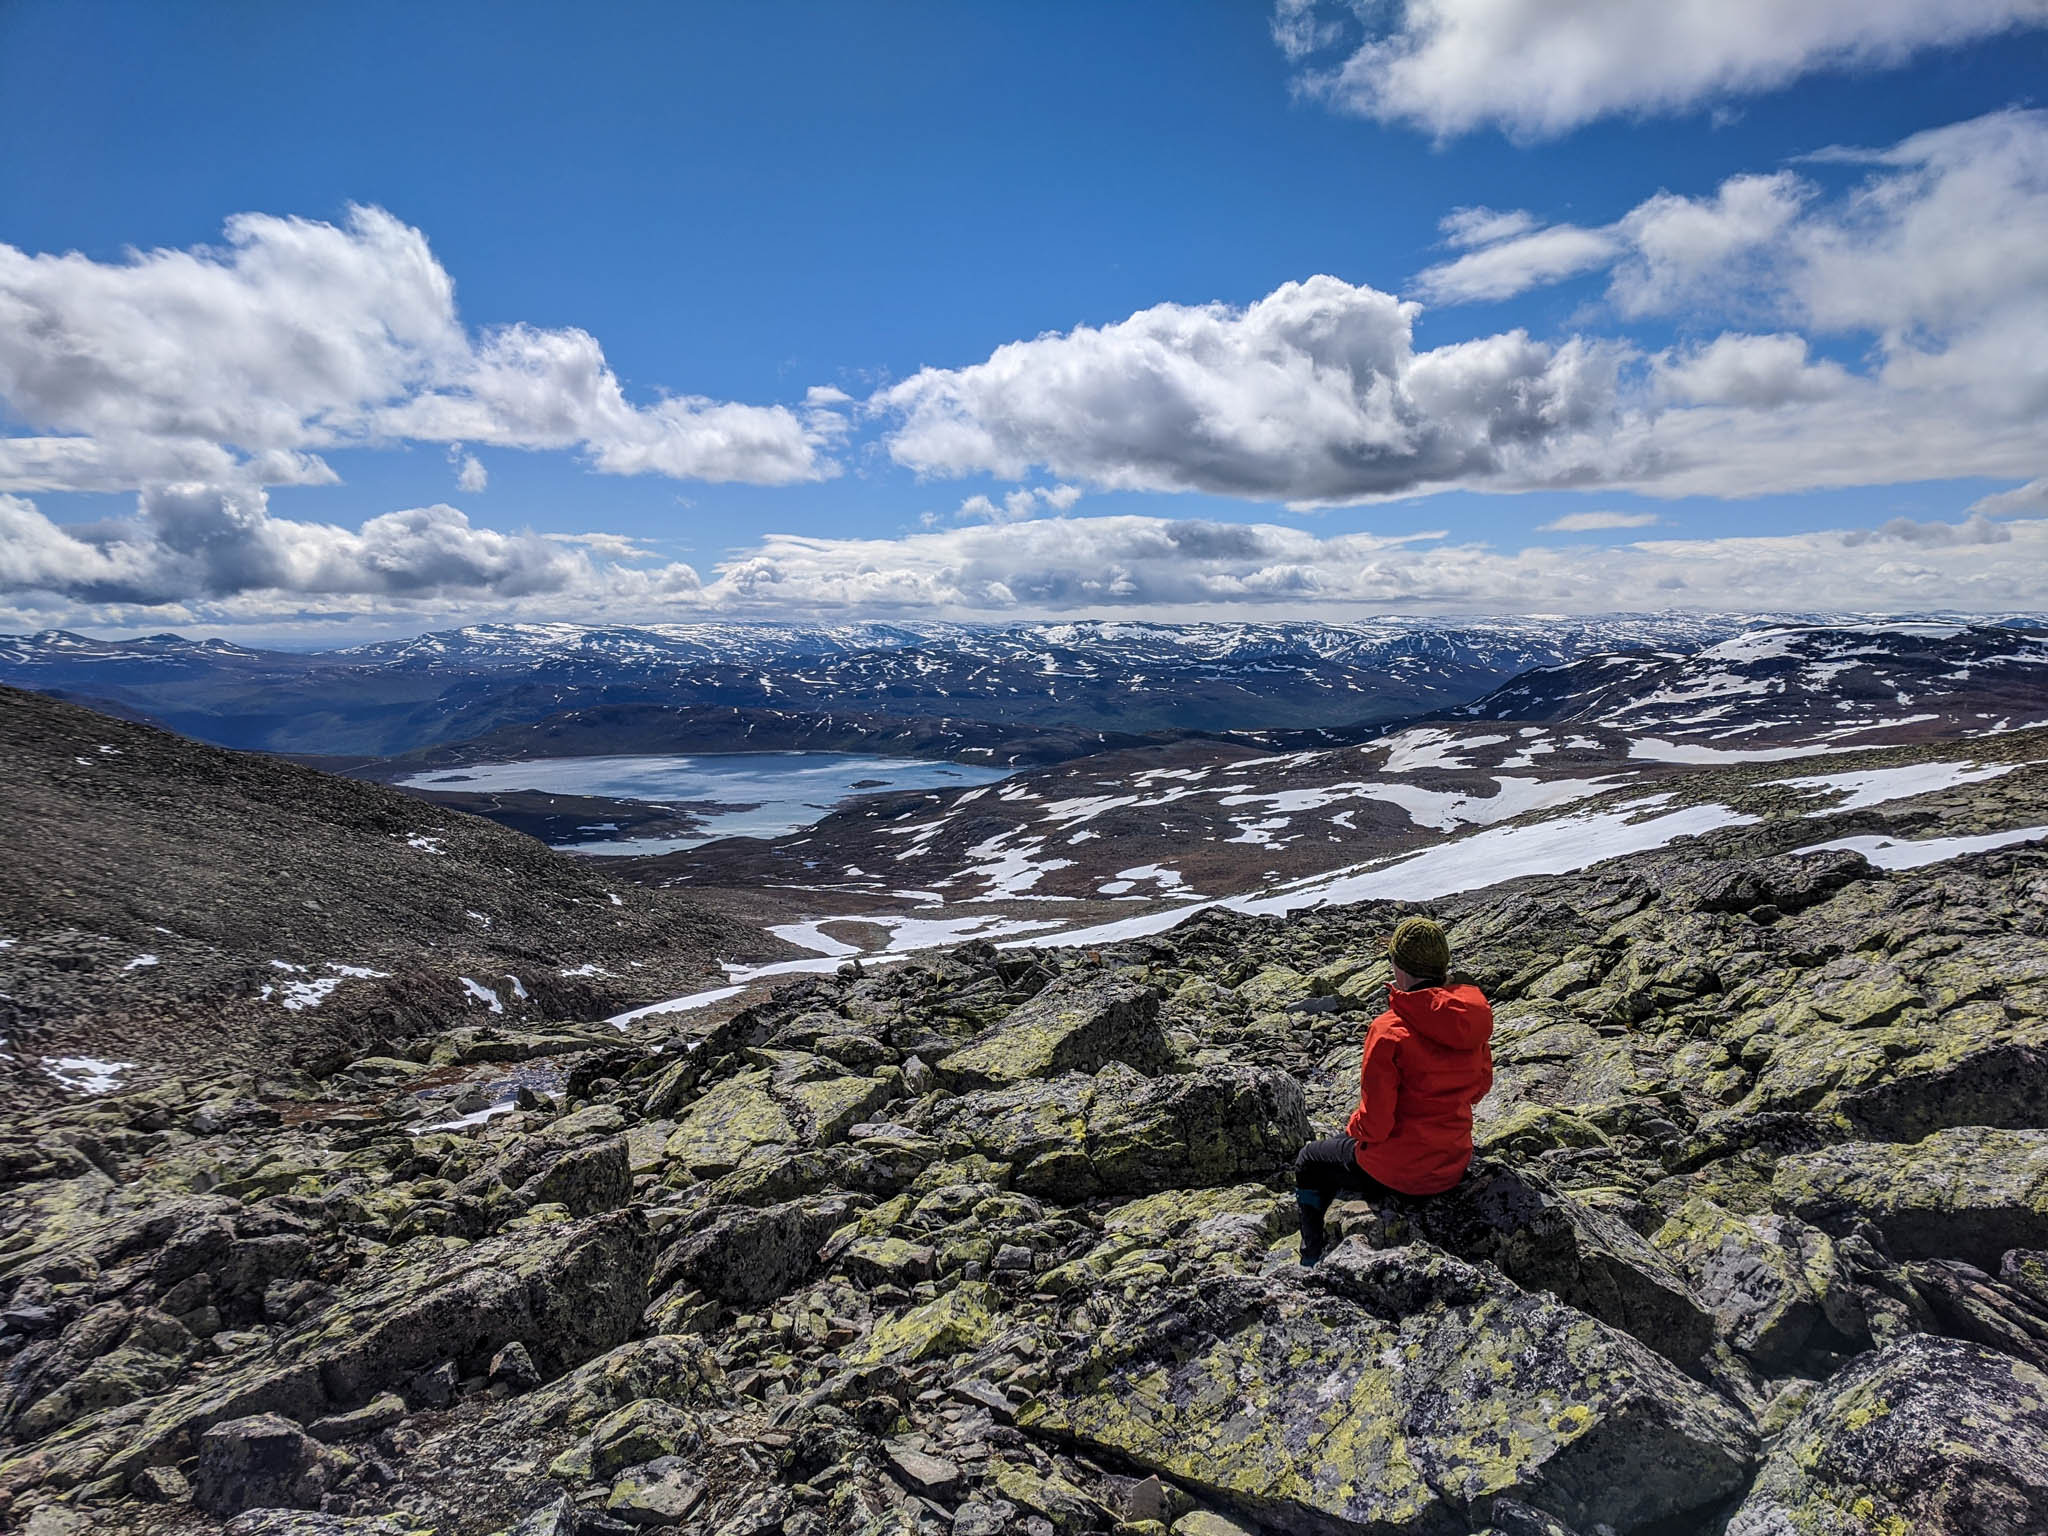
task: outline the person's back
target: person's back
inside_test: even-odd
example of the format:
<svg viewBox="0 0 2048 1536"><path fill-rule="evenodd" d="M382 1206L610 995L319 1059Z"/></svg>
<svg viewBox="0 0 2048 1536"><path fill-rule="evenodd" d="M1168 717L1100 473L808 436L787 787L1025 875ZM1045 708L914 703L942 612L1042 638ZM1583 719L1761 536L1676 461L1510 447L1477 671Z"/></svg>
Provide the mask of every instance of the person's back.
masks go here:
<svg viewBox="0 0 2048 1536"><path fill-rule="evenodd" d="M1341 1135L1309 1143L1296 1159L1296 1191L1302 1230L1302 1263L1315 1264L1323 1249L1323 1210L1337 1194L1431 1196L1454 1188L1473 1158L1472 1111L1492 1085L1491 1007L1476 986L1449 984L1449 942L1438 924L1419 916L1398 923L1388 947L1394 970L1388 1008L1369 1025L1362 1050L1359 1101Z"/></svg>
<svg viewBox="0 0 2048 1536"><path fill-rule="evenodd" d="M1358 1145L1357 1162L1367 1174L1396 1192L1418 1196L1439 1193L1455 1185L1472 1159L1472 1109L1491 1087L1491 1008L1477 987L1439 985L1390 993L1388 1010L1375 1018L1367 1033L1361 1068L1361 1098L1345 1130Z"/></svg>

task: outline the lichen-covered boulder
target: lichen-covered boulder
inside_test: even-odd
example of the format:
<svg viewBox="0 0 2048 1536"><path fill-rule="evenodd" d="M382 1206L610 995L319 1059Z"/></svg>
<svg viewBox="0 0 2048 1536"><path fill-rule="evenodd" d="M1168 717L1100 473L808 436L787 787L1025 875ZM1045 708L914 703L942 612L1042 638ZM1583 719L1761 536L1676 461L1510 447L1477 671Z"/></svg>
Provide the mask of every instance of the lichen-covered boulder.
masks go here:
<svg viewBox="0 0 2048 1536"><path fill-rule="evenodd" d="M1274 1529L1323 1535L1459 1531L1482 1522L1494 1498L1517 1499L1574 1525L1627 1532L1709 1508L1743 1487L1756 1447L1745 1417L1636 1340L1557 1303L1526 1293L1497 1272L1419 1245L1376 1251L1355 1240L1339 1245L1313 1271L1283 1270L1266 1279L1232 1278L1162 1296L1155 1312L1070 1349L1055 1362L1058 1387L1023 1412L1019 1422L1152 1471Z"/></svg>
<svg viewBox="0 0 2048 1536"><path fill-rule="evenodd" d="M664 1250L657 1260L652 1283L659 1292L681 1283L733 1305L750 1306L768 1302L805 1278L816 1268L821 1244L849 1219L854 1209L845 1197L826 1195L761 1208L739 1207L712 1208L698 1216L689 1232Z"/></svg>
<svg viewBox="0 0 2048 1536"><path fill-rule="evenodd" d="M802 1053L760 1050L749 1055L768 1064L715 1083L680 1114L664 1148L673 1168L670 1182L683 1184L720 1176L741 1167L758 1149L775 1146L818 1147L840 1142L852 1127L901 1090L901 1073L892 1066L871 1075L845 1074L831 1061Z"/></svg>
<svg viewBox="0 0 2048 1536"><path fill-rule="evenodd" d="M1014 1187L1027 1193L1063 1199L1214 1185L1270 1175L1285 1167L1310 1133L1300 1084L1284 1071L1224 1064L1188 1074L1149 1079L1115 1064L1091 1078L1079 1073L970 1094L940 1104L933 1113L932 1133L953 1155L976 1154L1015 1167Z"/></svg>
<svg viewBox="0 0 2048 1536"><path fill-rule="evenodd" d="M714 1177L737 1167L756 1147L793 1141L798 1133L786 1109L770 1092L772 1073L764 1069L735 1076L704 1092L680 1117L665 1152L694 1179Z"/></svg>
<svg viewBox="0 0 2048 1536"><path fill-rule="evenodd" d="M2030 1536L2048 1528L2048 1374L1978 1344L1916 1334L1858 1360L1823 1386L1779 1440L1727 1529L1727 1536Z"/></svg>
<svg viewBox="0 0 2048 1536"><path fill-rule="evenodd" d="M1419 1235L1468 1261L1493 1263L1525 1289L1551 1291L1562 1300L1630 1334L1681 1365L1690 1367L1710 1347L1714 1334L1714 1317L1675 1266L1619 1219L1569 1196L1537 1175L1495 1163L1477 1161L1461 1183L1448 1193L1409 1204L1405 1217Z"/></svg>
<svg viewBox="0 0 2048 1536"><path fill-rule="evenodd" d="M1092 1290L1097 1295L1147 1299L1164 1279L1184 1283L1214 1275L1257 1273L1276 1241L1297 1230L1296 1204L1292 1197L1256 1184L1210 1189L1168 1191L1139 1199L1104 1213L1101 1239L1086 1254L1055 1267L1038 1278L1037 1289L1056 1296Z"/></svg>
<svg viewBox="0 0 2048 1536"><path fill-rule="evenodd" d="M1740 1217L1701 1197L1687 1201L1651 1238L1651 1244L1684 1271L1696 1294L1712 1309L1717 1330L1734 1347L1771 1375L1790 1367L1826 1316L1829 1294L1841 1281L1833 1242L1824 1232L1776 1212Z"/></svg>
<svg viewBox="0 0 2048 1536"><path fill-rule="evenodd" d="M1273 1011L1310 996L1315 989L1314 979L1290 967L1274 966L1262 970L1238 986L1236 991L1239 1001L1253 1013Z"/></svg>
<svg viewBox="0 0 2048 1536"><path fill-rule="evenodd" d="M224 1371L153 1398L142 1416L120 1407L83 1417L44 1442L70 1481L129 1476L222 1421L274 1412L303 1423L367 1401L376 1393L452 1358L480 1372L497 1349L515 1340L523 1342L543 1374L552 1375L624 1339L640 1322L653 1255L642 1211L632 1209L555 1227L514 1232L469 1246L426 1239L382 1255L323 1313L237 1359ZM48 1476L41 1468L23 1466L19 1476ZM0 1490L15 1475L0 1467Z"/></svg>
<svg viewBox="0 0 2048 1536"><path fill-rule="evenodd" d="M984 1088L1073 1071L1094 1072L1115 1060L1145 1072L1164 1070L1172 1061L1173 1051L1158 1023L1158 990L1135 982L1097 976L1056 981L966 1046L941 1058L934 1066L942 1082L956 1089Z"/></svg>
<svg viewBox="0 0 2048 1536"><path fill-rule="evenodd" d="M991 1287L981 1282L963 1282L936 1300L880 1322L846 1357L853 1364L909 1364L973 1351L997 1332L996 1309L999 1300Z"/></svg>
<svg viewBox="0 0 2048 1536"><path fill-rule="evenodd" d="M1776 1206L1830 1232L1843 1233L1860 1220L1872 1223L1899 1257L1960 1259L1994 1272L2004 1251L2048 1245L2048 1132L1965 1127L1939 1132L1915 1144L1848 1143L1782 1159L1772 1182Z"/></svg>
<svg viewBox="0 0 2048 1536"><path fill-rule="evenodd" d="M525 1433L536 1433L560 1428L583 1429L623 1406L646 1398L685 1403L722 1395L723 1374L710 1349L699 1338L656 1334L621 1345L581 1365L567 1375L533 1393L519 1405L517 1422Z"/></svg>
<svg viewBox="0 0 2048 1536"><path fill-rule="evenodd" d="M1756 1073L1750 1093L1734 1107L1745 1113L1818 1108L1838 1111L1866 1137L1910 1141L1950 1126L2024 1127L2041 1125L2048 1112L2048 1018L2014 1013L1995 997L1968 994L2003 984L2004 979L1971 956L1963 977L1932 968L1911 977L1889 963L1871 963L1858 956L1825 969L1826 980L1773 1006L1743 1027L1751 1042L1746 1049ZM2014 964L2048 967L2048 946L2029 940L2037 955L2006 957Z"/></svg>
<svg viewBox="0 0 2048 1536"><path fill-rule="evenodd" d="M618 1208L631 1198L632 1178L625 1137L615 1136L567 1150L525 1183L518 1192L528 1204L560 1203L576 1218Z"/></svg>

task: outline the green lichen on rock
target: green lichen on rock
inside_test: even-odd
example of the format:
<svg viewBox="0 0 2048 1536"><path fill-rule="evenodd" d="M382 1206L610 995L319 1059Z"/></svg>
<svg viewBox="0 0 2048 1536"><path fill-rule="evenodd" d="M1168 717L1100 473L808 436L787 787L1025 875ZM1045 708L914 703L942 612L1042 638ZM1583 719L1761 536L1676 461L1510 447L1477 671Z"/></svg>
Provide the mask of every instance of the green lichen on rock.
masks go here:
<svg viewBox="0 0 2048 1536"><path fill-rule="evenodd" d="M1992 1270L2006 1250L2048 1246L2048 1131L1956 1127L1909 1145L1851 1142L1783 1159L1772 1185L1779 1207L1826 1230L1841 1231L1862 1220L1875 1226L1899 1255L1907 1257L1958 1257Z"/></svg>
<svg viewBox="0 0 2048 1536"><path fill-rule="evenodd" d="M1339 1201L1324 1264L1299 1270L1289 1163L1303 1139L1341 1127L1356 1095L1362 1011L1380 1006L1393 903L1265 918L1209 907L1168 931L1083 951L966 945L855 973L798 976L735 1011L649 1018L545 1058L580 1026L455 1036L377 1039L330 1077L241 1071L42 1109L0 1132L0 1523L53 1533L76 1512L110 1529L187 1527L194 1450L214 1426L274 1414L361 1463L332 1502L379 1514L264 1511L262 1527L307 1536L388 1522L535 1536L670 1526L687 1536L985 1535L1278 1536L1694 1536L1740 1514L1733 1536L2003 1536L2042 1529L2039 1404L2048 1398L2048 849L2024 848L1888 874L1845 852L1786 853L1846 833L1984 831L2035 820L2048 768L2027 767L1890 816L1883 806L1824 823L1769 763L1716 772L1711 796L1762 818L1667 851L1431 903L1496 1009L1496 1086L1476 1115L1480 1160L1445 1196ZM439 1132L451 1089L480 1102L513 1089L493 1059L519 1053L523 1108ZM1995 739L2007 762L2048 744Z"/></svg>
<svg viewBox="0 0 2048 1536"><path fill-rule="evenodd" d="M1062 1357L1059 1395L1041 1399L1029 1422L1154 1471L1274 1527L1428 1532L1449 1527L1456 1510L1499 1494L1520 1497L1574 1521L1626 1530L1710 1505L1743 1485L1755 1443L1741 1415L1639 1343L1561 1305L1525 1294L1497 1272L1419 1248L1371 1251L1354 1241L1336 1248L1315 1271L1227 1281L1162 1298L1157 1311Z"/></svg>
<svg viewBox="0 0 2048 1536"><path fill-rule="evenodd" d="M1798 1418L1783 1432L1726 1531L1728 1536L2015 1536L2048 1529L2048 1375L1999 1352L1961 1341L1916 1335L1858 1360L1816 1392Z"/></svg>
<svg viewBox="0 0 2048 1536"><path fill-rule="evenodd" d="M668 1157L694 1178L713 1177L738 1167L755 1148L795 1140L796 1128L786 1110L769 1091L772 1074L765 1070L733 1077L705 1092L681 1114L665 1149Z"/></svg>
<svg viewBox="0 0 2048 1536"><path fill-rule="evenodd" d="M1208 1185L1270 1174L1286 1164L1308 1135L1308 1124L1299 1084L1288 1074L1241 1066L1208 1067L1193 1073L1150 1079L1115 1065L1090 1078L1079 1074L968 1094L937 1106L933 1132L958 1153L975 1153L1012 1165L1017 1189L1058 1199Z"/></svg>
<svg viewBox="0 0 2048 1536"><path fill-rule="evenodd" d="M1774 1214L1737 1216L1705 1199L1690 1199L1651 1237L1652 1245L1682 1269L1695 1291L1711 1309L1720 1335L1766 1372L1776 1373L1794 1362L1826 1315L1829 1294L1843 1282L1833 1242L1826 1234L1791 1217Z"/></svg>
<svg viewBox="0 0 2048 1536"><path fill-rule="evenodd" d="M1263 969L1236 988L1238 999L1246 1008L1255 1013L1276 1011L1311 995L1315 985L1311 978L1290 967L1276 966Z"/></svg>
<svg viewBox="0 0 2048 1536"><path fill-rule="evenodd" d="M1093 1073L1114 1060L1148 1073L1162 1070L1172 1062L1173 1051L1158 1023L1158 995L1156 989L1126 981L1085 978L1054 983L968 1045L941 1058L935 1065L941 1079L959 1089L984 1088L1076 1071Z"/></svg>
<svg viewBox="0 0 2048 1536"><path fill-rule="evenodd" d="M999 1301L991 1287L978 1282L962 1282L938 1299L878 1323L849 1355L857 1364L908 1364L971 1352L987 1341L997 1330L995 1309Z"/></svg>

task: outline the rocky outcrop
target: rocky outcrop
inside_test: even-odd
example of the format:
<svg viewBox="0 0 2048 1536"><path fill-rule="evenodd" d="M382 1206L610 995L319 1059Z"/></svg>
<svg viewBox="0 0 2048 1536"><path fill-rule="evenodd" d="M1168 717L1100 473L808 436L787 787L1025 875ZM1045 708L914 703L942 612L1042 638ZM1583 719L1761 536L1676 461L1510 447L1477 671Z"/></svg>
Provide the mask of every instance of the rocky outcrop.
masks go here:
<svg viewBox="0 0 2048 1536"><path fill-rule="evenodd" d="M940 1079L955 1089L985 1088L1074 1071L1093 1073L1111 1062L1122 1062L1142 1072L1157 1072L1171 1064L1173 1052L1158 1023L1158 995L1152 988L1129 982L1091 978L1056 982L971 1043L935 1063Z"/></svg>
<svg viewBox="0 0 2048 1536"><path fill-rule="evenodd" d="M375 1051L289 1089L242 1072L77 1102L21 1119L0 1146L0 1525L62 1535L146 1527L313 1536L620 1536L666 1528L690 1536L1272 1536L1412 1532L1419 1536L1869 1536L2038 1529L2048 1362L2048 1122L2019 1073L2047 1002L2048 853L2021 849L1889 877L1851 857L1788 858L1769 823L1691 848L1437 904L1461 959L1497 1000L1497 1088L1479 1110L1480 1160L1450 1194L1338 1203L1323 1264L1298 1268L1290 1158L1347 1112L1393 905L1264 920L1213 910L1171 932L1089 952L960 948L843 976L804 976L730 1017L657 1016L584 1045L558 1027L450 1037L429 1082ZM435 1131L460 1103L497 1112Z"/></svg>
<svg viewBox="0 0 2048 1536"><path fill-rule="evenodd" d="M1069 1199L1098 1194L1200 1186L1271 1173L1288 1163L1307 1137L1308 1123L1300 1085L1286 1073L1245 1066L1213 1066L1190 1074L1148 1079L1117 1063L1092 1077L1080 1073L962 1096L936 1106L930 1132L955 1155L977 1155L1013 1168L1016 1188L1029 1193Z"/></svg>
<svg viewBox="0 0 2048 1536"><path fill-rule="evenodd" d="M1703 1303L1711 1309L1716 1332L1760 1370L1772 1374L1791 1369L1833 1310L1844 1279L1833 1242L1823 1232L1777 1212L1738 1217L1705 1199L1688 1200L1653 1236L1652 1245L1680 1268Z"/></svg>
<svg viewBox="0 0 2048 1536"><path fill-rule="evenodd" d="M231 1515L251 1508L314 1507L351 1464L349 1459L322 1446L292 1420L268 1413L216 1423L201 1436L193 1498L198 1507L214 1514Z"/></svg>

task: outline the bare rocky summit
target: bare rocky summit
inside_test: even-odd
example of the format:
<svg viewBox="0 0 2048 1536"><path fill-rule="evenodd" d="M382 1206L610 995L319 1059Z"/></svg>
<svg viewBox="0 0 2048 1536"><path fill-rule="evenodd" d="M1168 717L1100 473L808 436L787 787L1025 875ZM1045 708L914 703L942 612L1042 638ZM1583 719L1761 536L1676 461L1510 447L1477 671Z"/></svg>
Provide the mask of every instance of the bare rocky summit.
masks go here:
<svg viewBox="0 0 2048 1536"><path fill-rule="evenodd" d="M1267 919L1214 908L1165 933L1089 951L966 947L790 983L739 1013L653 1013L606 1040L507 1019L259 1079L249 1063L18 1115L0 1149L0 1521L42 1536L101 1531L300 1536L623 1536L636 1531L871 1536L1292 1535L2018 1536L2048 1528L2048 858L2039 841L1888 874L1847 849L1791 854L1815 829L1795 814L1437 903L1465 972L1496 998L1498 1085L1480 1109L1479 1162L1448 1197L1337 1207L1325 1262L1298 1268L1286 1168L1297 1144L1349 1106L1361 1029L1387 978L1376 943L1404 907L1385 902ZM1946 791L1942 818L2010 817L2018 773ZM437 1096L465 1083L490 1103L517 1081L501 1112L436 1130ZM1873 833L1929 830L1918 809L1854 812ZM551 1089L517 1075L546 1061Z"/></svg>

